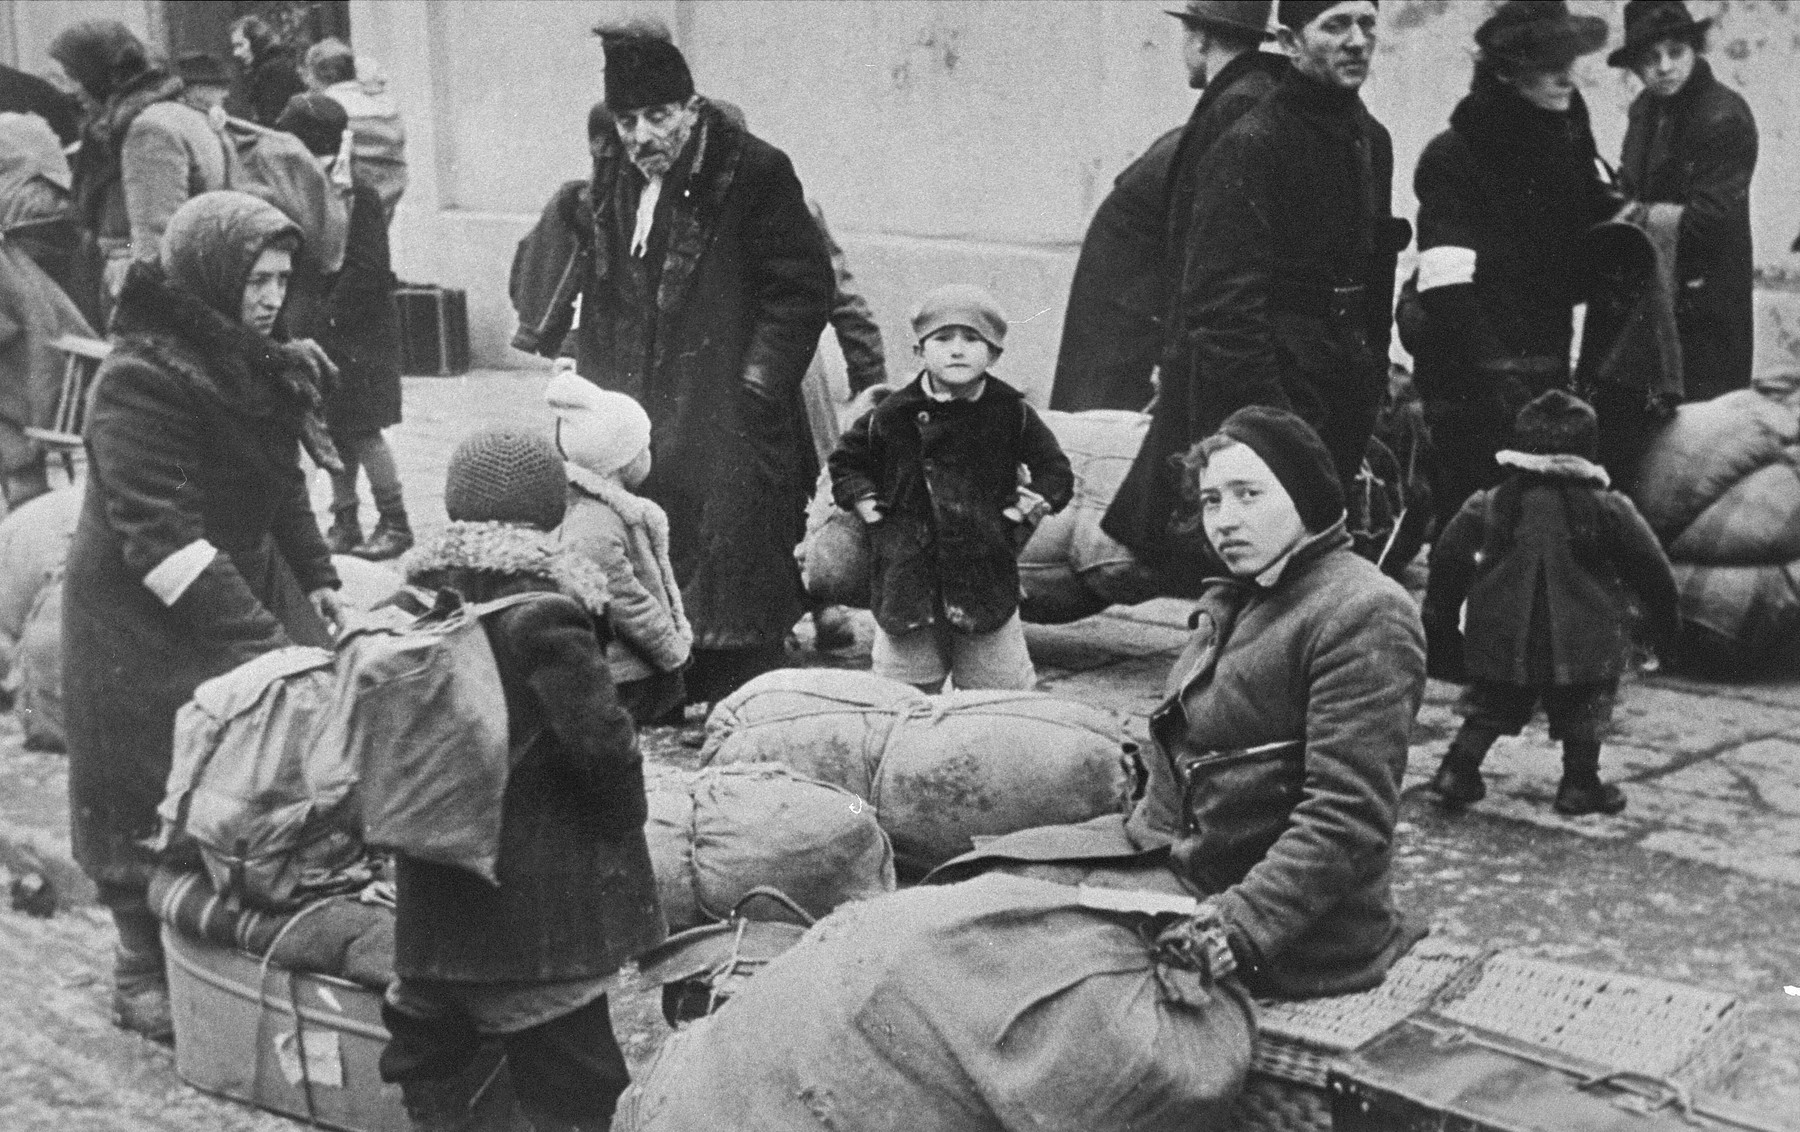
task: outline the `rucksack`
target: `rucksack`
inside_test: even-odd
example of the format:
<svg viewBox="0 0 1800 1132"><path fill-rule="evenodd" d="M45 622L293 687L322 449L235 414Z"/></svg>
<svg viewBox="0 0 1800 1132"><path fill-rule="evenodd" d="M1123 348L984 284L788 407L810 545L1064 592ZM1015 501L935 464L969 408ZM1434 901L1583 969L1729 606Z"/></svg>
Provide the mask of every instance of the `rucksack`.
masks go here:
<svg viewBox="0 0 1800 1132"><path fill-rule="evenodd" d="M345 256L349 225L349 201L345 189L333 181L307 147L295 135L232 116L216 115L210 119L224 144L227 188L254 195L275 206L301 229L305 250L328 276L341 269Z"/></svg>
<svg viewBox="0 0 1800 1132"><path fill-rule="evenodd" d="M474 605L446 593L421 617L390 610L387 618L353 630L332 650L296 646L269 652L201 685L176 717L172 765L159 815L158 852L194 847L219 893L270 910L289 910L329 891L375 847L396 850L414 858L466 869L495 884L502 806L511 755L504 692L482 619L527 601L557 598L530 592Z"/></svg>

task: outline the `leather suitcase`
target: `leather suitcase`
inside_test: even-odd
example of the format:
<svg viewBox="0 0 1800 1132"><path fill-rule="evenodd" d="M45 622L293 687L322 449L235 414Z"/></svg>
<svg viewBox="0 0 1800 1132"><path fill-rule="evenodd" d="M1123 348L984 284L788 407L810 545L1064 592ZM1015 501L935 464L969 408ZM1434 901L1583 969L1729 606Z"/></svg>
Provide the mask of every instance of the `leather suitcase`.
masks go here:
<svg viewBox="0 0 1800 1132"><path fill-rule="evenodd" d="M422 284L400 284L395 293L401 340L401 369L403 374L419 376L452 376L467 373L470 363L470 353L466 295L463 290Z"/></svg>
<svg viewBox="0 0 1800 1132"><path fill-rule="evenodd" d="M1781 1127L1694 1092L1667 1078L1612 1068L1455 1021L1429 1010L1402 1022L1370 1044L1334 1063L1328 1079L1334 1132L1666 1132L1782 1132Z"/></svg>

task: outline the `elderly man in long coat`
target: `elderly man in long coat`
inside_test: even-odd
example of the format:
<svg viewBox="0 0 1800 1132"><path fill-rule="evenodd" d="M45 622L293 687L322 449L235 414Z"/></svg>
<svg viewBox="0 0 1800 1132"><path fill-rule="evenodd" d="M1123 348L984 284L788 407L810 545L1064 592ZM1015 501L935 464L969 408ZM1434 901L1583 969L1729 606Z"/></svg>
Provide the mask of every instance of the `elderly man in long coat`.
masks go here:
<svg viewBox="0 0 1800 1132"><path fill-rule="evenodd" d="M1271 0L1188 0L1181 9L1167 11L1184 25L1182 52L1190 87L1203 91L1187 123L1162 135L1120 174L1090 223L1072 281L1051 399L1053 409L1141 409L1152 397L1151 375L1171 338L1170 305L1180 288L1199 165L1214 142L1249 109L1266 97L1286 63L1283 57L1258 51L1272 6Z"/></svg>
<svg viewBox="0 0 1800 1132"><path fill-rule="evenodd" d="M1167 463L1245 404L1262 404L1294 411L1316 429L1330 451L1348 494L1356 478L1385 388L1395 255L1411 236L1408 226L1391 216L1392 145L1387 130L1369 114L1358 94L1373 61L1377 4L1371 0L1279 0L1280 41L1292 60L1271 94L1237 120L1212 146L1199 166L1178 311L1179 329L1164 360L1164 395L1183 388L1186 404L1157 407L1163 433L1153 431L1103 522L1103 529L1128 547L1170 587L1186 592L1217 567L1188 529L1191 509L1174 489Z"/></svg>
<svg viewBox="0 0 1800 1132"><path fill-rule="evenodd" d="M830 257L787 155L745 131L696 92L686 63L676 46L657 37L606 35L605 97L616 131L594 138L595 172L585 191L559 193L514 263L514 292L522 323L514 345L554 358L571 352L564 344L577 294L581 313L572 356L582 377L640 400L651 417L654 468L640 490L669 513L671 559L697 638L687 684L694 702L715 700L756 674L779 665L786 635L803 611L801 583L792 553L804 531L804 504L817 470L800 397L800 384L831 311L834 283Z"/></svg>

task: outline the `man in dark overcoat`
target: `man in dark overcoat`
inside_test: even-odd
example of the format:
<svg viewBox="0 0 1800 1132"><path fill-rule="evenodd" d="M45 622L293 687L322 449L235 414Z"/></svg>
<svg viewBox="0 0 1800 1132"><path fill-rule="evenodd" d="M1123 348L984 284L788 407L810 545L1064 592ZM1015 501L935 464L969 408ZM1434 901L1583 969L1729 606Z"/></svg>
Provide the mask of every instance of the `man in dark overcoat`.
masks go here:
<svg viewBox="0 0 1800 1132"><path fill-rule="evenodd" d="M1212 433L1230 412L1252 403L1294 410L1320 433L1348 490L1355 481L1385 388L1395 256L1410 234L1391 214L1392 145L1388 132L1365 108L1358 94L1373 61L1377 4L1371 0L1280 0L1278 38L1293 62L1272 93L1225 132L1200 163L1178 310L1182 330L1164 357L1165 393L1182 383L1189 393L1183 422L1170 422L1159 446L1145 445L1131 474L1141 483L1192 441ZM1187 517L1178 494L1161 506L1148 505L1141 489L1117 496L1102 526L1177 588L1201 565L1179 532Z"/></svg>
<svg viewBox="0 0 1800 1132"><path fill-rule="evenodd" d="M1607 58L1611 66L1631 68L1646 86L1631 105L1619 172L1623 189L1636 201L1681 205L1676 254L1676 316L1681 345L1684 392L1687 400L1705 400L1749 385L1753 339L1753 253L1748 190L1758 157L1758 133L1745 98L1718 81L1702 54L1711 19L1695 20L1679 0L1634 0L1625 7L1626 43Z"/></svg>
<svg viewBox="0 0 1800 1132"><path fill-rule="evenodd" d="M697 639L687 685L694 701L712 701L780 662L786 634L803 611L801 583L792 552L804 532L804 505L817 471L799 388L831 310L835 282L828 252L787 155L739 127L696 91L682 53L665 39L607 33L601 38L606 55L605 97L615 128L594 138L594 175L585 189L552 202L565 221L521 251L513 280L523 326L514 343L551 358L572 353L581 376L639 400L651 417L654 469L640 490L669 513L671 559ZM563 345L577 293L581 313L573 352Z"/></svg>
<svg viewBox="0 0 1800 1132"><path fill-rule="evenodd" d="M1152 399L1151 375L1170 338L1169 306L1180 286L1198 165L1217 138L1272 90L1286 59L1258 51L1272 6L1271 0L1188 0L1182 9L1167 12L1184 24L1183 59L1191 87L1203 91L1186 125L1160 136L1146 152L1124 170L1091 221L1073 277L1052 395L1051 408L1073 411L1102 408L1141 409Z"/></svg>

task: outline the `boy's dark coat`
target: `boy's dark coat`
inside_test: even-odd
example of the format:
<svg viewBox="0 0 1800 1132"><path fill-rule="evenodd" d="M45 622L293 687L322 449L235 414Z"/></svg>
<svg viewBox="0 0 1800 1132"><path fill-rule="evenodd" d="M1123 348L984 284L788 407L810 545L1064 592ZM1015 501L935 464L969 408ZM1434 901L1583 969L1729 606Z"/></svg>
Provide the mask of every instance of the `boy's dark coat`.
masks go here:
<svg viewBox="0 0 1800 1132"><path fill-rule="evenodd" d="M1018 391L989 375L984 393L975 401L934 402L923 390L923 374L855 423L829 460L835 501L849 511L860 498L873 497L883 506L884 518L870 528L872 556L871 608L882 629L896 635L943 621L964 634L993 632L1014 615L1021 595L1015 554L1023 528L1001 514L1014 501L1021 463L1031 471L1031 490L1044 497L1054 512L1068 503L1074 489L1071 466L1052 433Z"/></svg>

